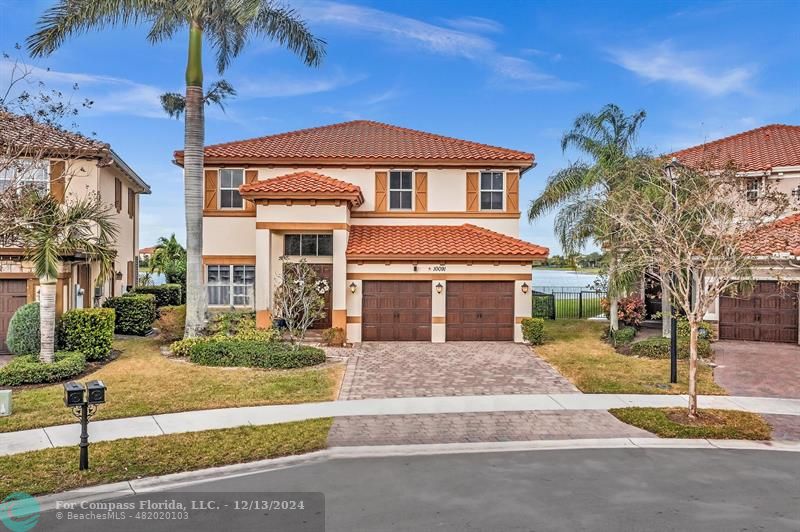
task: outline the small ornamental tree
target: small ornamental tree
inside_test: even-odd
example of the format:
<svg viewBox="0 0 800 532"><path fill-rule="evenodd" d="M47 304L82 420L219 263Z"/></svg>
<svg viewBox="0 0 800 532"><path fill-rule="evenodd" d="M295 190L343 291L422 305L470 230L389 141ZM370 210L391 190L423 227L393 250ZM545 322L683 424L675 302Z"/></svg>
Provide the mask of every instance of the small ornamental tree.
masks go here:
<svg viewBox="0 0 800 532"><path fill-rule="evenodd" d="M646 271L654 266L661 272L662 288L676 307L684 314L689 326L689 418L697 417L697 384L698 332L704 316L721 295L729 291L744 290L752 280L752 258L741 251L740 246L754 231L769 224L786 211L789 204L787 197L771 188L768 180L762 181L758 194L750 194L747 190L748 180L731 167L720 170L718 165L703 165L693 168L679 166L673 161L639 159L629 162L621 174L615 189L600 207L609 223L605 226L604 240L613 242L622 251L617 266L621 273Z"/></svg>
<svg viewBox="0 0 800 532"><path fill-rule="evenodd" d="M293 344L297 347L301 344L309 327L316 321L325 317L325 295L331 288L325 279L319 279L315 271L304 259L298 262L291 262L285 257L281 257L283 275L275 292L273 306L274 318L283 321Z"/></svg>

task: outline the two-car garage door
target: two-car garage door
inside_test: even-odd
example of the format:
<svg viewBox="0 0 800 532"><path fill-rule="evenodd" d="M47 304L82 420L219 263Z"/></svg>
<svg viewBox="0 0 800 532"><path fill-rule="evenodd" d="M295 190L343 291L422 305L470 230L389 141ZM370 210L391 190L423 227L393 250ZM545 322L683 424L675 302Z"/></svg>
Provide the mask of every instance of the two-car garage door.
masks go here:
<svg viewBox="0 0 800 532"><path fill-rule="evenodd" d="M790 284L782 286L772 281L761 281L756 283L753 293L747 297L720 297L719 339L771 342L798 343L798 284Z"/></svg>
<svg viewBox="0 0 800 532"><path fill-rule="evenodd" d="M431 341L432 281L364 281L362 287L363 292L362 311L362 341ZM445 335L447 341L475 341L479 340L514 341L514 281L446 281L446 298Z"/></svg>

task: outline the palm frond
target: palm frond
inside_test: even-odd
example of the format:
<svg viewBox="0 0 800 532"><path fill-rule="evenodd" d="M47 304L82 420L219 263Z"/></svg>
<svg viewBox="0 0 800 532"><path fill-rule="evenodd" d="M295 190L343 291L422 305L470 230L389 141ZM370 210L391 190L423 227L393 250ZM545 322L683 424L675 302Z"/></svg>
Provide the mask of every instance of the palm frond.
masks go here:
<svg viewBox="0 0 800 532"><path fill-rule="evenodd" d="M542 193L531 202L528 211L528 217L531 221L542 216L577 195L587 193L594 185L594 178L591 174L591 168L583 163L575 163L551 175Z"/></svg>

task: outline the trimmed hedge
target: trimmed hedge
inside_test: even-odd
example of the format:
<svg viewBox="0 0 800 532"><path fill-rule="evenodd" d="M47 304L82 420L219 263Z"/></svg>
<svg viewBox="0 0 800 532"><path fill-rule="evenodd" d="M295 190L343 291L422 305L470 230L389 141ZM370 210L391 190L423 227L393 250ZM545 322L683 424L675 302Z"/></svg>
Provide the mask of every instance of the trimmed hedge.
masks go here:
<svg viewBox="0 0 800 532"><path fill-rule="evenodd" d="M192 337L175 341L170 346L173 356L182 357L189 357L192 347L198 344L210 341L212 339L205 337Z"/></svg>
<svg viewBox="0 0 800 532"><path fill-rule="evenodd" d="M107 298L102 307L115 309L115 332L119 334L125 334L143 336L151 331L152 325L156 318L156 313L155 296L151 294L138 294Z"/></svg>
<svg viewBox="0 0 800 532"><path fill-rule="evenodd" d="M613 333L613 338L615 345L623 345L631 343L634 339L636 335L637 331L635 327L630 326L626 326Z"/></svg>
<svg viewBox="0 0 800 532"><path fill-rule="evenodd" d="M221 338L198 343L190 347L190 360L195 363L208 366L220 366L235 367L239 366L278 369L290 369L311 366L325 362L325 353L320 349L309 346L302 346L297 347L285 342L273 342L267 343L256 341L241 340L234 338Z"/></svg>
<svg viewBox="0 0 800 532"><path fill-rule="evenodd" d="M16 386L28 384L53 383L66 380L83 372L86 366L86 358L81 352L55 352L54 362L48 364L39 361L37 355L26 355L17 357L0 369L0 386Z"/></svg>
<svg viewBox="0 0 800 532"><path fill-rule="evenodd" d="M146 286L140 286L131 290L126 294L133 295L151 294L155 296L155 303L157 308L169 306L176 306L181 305L182 293L181 285L177 284L162 284L164 285Z"/></svg>
<svg viewBox="0 0 800 532"><path fill-rule="evenodd" d="M698 339L711 339L713 336L713 329L712 325L704 321L698 322ZM677 327L678 337L689 338L690 334L690 328L688 320L682 317L677 320Z"/></svg>
<svg viewBox="0 0 800 532"><path fill-rule="evenodd" d="M631 355L658 359L669 358L670 354L670 339L663 337L654 337L631 344L630 351ZM698 339L697 349L699 358L707 358L711 357L713 353L710 342L707 340ZM678 338L678 358L684 359L689 357L689 340L685 338Z"/></svg>
<svg viewBox="0 0 800 532"><path fill-rule="evenodd" d="M544 318L526 318L521 321L523 339L533 345L540 345L544 343Z"/></svg>
<svg viewBox="0 0 800 532"><path fill-rule="evenodd" d="M89 308L87 309L76 309L65 312L62 317L61 330L64 346L67 351L77 351L83 353L88 361L106 360L111 353L115 322L115 310L110 308Z"/></svg>
<svg viewBox="0 0 800 532"><path fill-rule="evenodd" d="M15 355L23 355L38 354L40 350L40 310L39 303L29 303L18 308L12 317L9 323L6 339L6 343L10 352Z"/></svg>

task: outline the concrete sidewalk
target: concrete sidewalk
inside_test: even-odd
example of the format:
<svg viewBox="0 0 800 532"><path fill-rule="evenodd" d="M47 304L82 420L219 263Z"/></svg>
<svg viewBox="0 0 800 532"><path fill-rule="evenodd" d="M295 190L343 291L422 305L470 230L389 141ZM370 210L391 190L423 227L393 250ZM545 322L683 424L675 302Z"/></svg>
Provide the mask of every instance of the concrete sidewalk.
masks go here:
<svg viewBox="0 0 800 532"><path fill-rule="evenodd" d="M326 417L378 416L457 413L604 410L622 407L688 407L688 397L683 395L588 394L561 394L464 396L377 399L204 410L90 422L90 442L227 428L250 425L264 425ZM76 423L15 432L0 433L0 456L48 448L78 445L80 426ZM699 396L699 407L747 411L756 413L800 416L800 399L724 396Z"/></svg>

